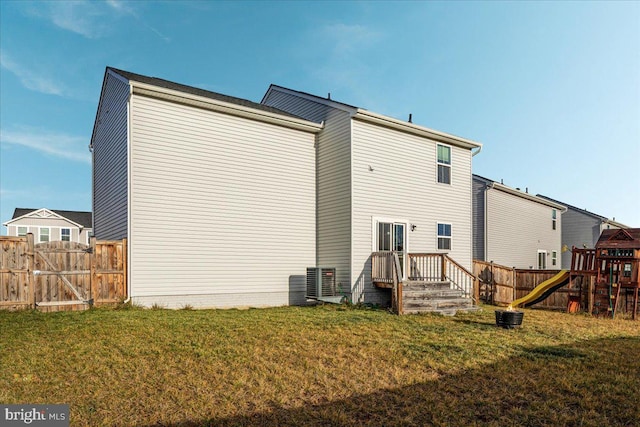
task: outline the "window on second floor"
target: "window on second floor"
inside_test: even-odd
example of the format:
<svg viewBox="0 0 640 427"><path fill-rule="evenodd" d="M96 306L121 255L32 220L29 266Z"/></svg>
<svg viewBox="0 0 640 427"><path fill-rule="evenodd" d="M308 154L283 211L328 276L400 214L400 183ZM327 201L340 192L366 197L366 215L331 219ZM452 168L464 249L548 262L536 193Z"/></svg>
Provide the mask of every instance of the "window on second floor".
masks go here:
<svg viewBox="0 0 640 427"><path fill-rule="evenodd" d="M556 230L557 226L556 222L557 218L557 211L554 209L552 209L552 230Z"/></svg>
<svg viewBox="0 0 640 427"><path fill-rule="evenodd" d="M28 227L24 226L18 226L17 229L17 236L26 236L26 235L28 231Z"/></svg>
<svg viewBox="0 0 640 427"><path fill-rule="evenodd" d="M552 251L551 256L552 266L556 266L557 264L557 251Z"/></svg>
<svg viewBox="0 0 640 427"><path fill-rule="evenodd" d="M438 243L437 246L439 250L451 250L451 246L452 235L451 224L441 223L437 223L437 239Z"/></svg>
<svg viewBox="0 0 640 427"><path fill-rule="evenodd" d="M50 240L50 229L48 228L40 228L39 233L39 242L49 242Z"/></svg>
<svg viewBox="0 0 640 427"><path fill-rule="evenodd" d="M437 144L437 183L451 184L451 147L443 145Z"/></svg>
<svg viewBox="0 0 640 427"><path fill-rule="evenodd" d="M61 231L61 241L71 241L71 230L68 228L62 228Z"/></svg>

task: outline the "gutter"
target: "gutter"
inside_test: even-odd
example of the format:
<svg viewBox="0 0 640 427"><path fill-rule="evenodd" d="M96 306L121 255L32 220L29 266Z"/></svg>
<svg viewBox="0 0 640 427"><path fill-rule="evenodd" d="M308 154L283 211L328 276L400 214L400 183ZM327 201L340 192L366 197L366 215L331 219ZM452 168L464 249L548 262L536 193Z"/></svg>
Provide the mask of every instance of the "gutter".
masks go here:
<svg viewBox="0 0 640 427"><path fill-rule="evenodd" d="M491 182L493 183L488 184L488 188L498 190L535 202L545 205L560 211L561 214L565 212L569 209L565 206L537 196L518 190L496 182Z"/></svg>
<svg viewBox="0 0 640 427"><path fill-rule="evenodd" d="M393 118L362 109L358 109L352 117L353 119L382 126L407 133L427 138L459 147L467 149L479 149L474 155L480 152L482 144L478 142L431 129Z"/></svg>

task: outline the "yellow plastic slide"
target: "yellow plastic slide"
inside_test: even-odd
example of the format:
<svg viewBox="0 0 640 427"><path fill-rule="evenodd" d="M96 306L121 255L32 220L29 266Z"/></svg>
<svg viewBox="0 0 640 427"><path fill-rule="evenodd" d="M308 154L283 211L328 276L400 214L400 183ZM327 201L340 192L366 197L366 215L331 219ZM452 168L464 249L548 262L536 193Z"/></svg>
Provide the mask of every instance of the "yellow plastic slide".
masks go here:
<svg viewBox="0 0 640 427"><path fill-rule="evenodd" d="M537 303L545 299L553 292L564 285L569 281L569 271L565 270L561 270L559 273L549 279L544 281L537 286L527 295L512 302L510 305L513 309L519 306L527 307Z"/></svg>

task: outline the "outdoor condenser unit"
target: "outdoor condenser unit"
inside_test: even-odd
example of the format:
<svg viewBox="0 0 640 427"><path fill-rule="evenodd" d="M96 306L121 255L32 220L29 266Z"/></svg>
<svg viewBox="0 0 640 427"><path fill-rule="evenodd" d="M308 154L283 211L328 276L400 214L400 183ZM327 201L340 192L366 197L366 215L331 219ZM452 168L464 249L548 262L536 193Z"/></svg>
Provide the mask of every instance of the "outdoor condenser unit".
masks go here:
<svg viewBox="0 0 640 427"><path fill-rule="evenodd" d="M307 267L306 284L306 298L326 302L337 303L341 303L344 297L345 296L337 295L335 277L336 275L335 268L319 267Z"/></svg>

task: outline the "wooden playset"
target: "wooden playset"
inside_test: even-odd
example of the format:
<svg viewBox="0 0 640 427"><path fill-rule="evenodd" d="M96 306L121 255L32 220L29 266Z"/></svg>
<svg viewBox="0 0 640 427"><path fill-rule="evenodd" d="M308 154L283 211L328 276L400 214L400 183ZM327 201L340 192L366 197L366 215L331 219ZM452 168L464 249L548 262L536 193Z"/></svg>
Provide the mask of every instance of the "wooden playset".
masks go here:
<svg viewBox="0 0 640 427"><path fill-rule="evenodd" d="M640 286L640 228L634 229L611 229L603 231L594 249L586 249L572 248L572 261L570 276L569 288L578 292L569 296L569 311L580 306L582 292L587 280L593 278L593 283L588 292L588 304L589 312L597 316L615 317L616 312L622 311L626 313L631 313L633 319L637 319L638 301ZM573 286L575 282L579 282L579 286Z"/></svg>

